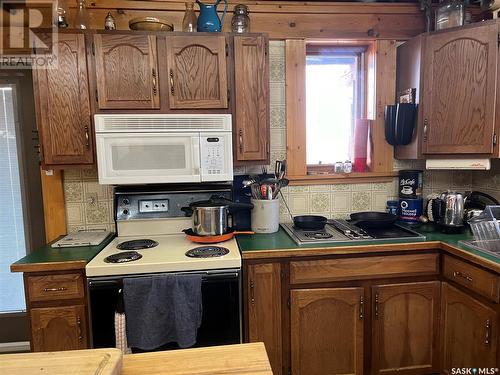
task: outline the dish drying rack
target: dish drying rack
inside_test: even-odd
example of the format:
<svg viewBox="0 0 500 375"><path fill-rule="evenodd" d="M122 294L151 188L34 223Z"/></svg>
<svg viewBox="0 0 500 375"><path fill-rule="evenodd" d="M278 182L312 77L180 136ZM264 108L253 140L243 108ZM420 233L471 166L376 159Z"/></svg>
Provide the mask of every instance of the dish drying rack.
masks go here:
<svg viewBox="0 0 500 375"><path fill-rule="evenodd" d="M471 219L468 222L475 238L473 241L459 241L459 243L474 249L486 252L500 258L500 206L487 206L482 214Z"/></svg>

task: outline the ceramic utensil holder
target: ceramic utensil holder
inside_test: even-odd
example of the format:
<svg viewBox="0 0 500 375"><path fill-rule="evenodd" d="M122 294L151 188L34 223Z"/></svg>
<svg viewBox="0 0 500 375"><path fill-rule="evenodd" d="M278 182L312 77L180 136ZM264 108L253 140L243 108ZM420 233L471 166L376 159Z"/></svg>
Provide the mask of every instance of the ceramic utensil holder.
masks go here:
<svg viewBox="0 0 500 375"><path fill-rule="evenodd" d="M262 200L252 199L251 202L254 206L251 212L251 226L252 230L256 233L276 233L279 229L279 199L267 200Z"/></svg>

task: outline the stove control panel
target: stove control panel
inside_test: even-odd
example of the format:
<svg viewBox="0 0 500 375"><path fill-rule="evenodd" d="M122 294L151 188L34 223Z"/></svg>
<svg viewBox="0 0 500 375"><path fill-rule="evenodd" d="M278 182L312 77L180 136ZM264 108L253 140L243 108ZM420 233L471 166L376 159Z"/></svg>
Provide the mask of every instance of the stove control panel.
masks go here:
<svg viewBox="0 0 500 375"><path fill-rule="evenodd" d="M141 213L152 212L168 212L169 208L169 200L167 199L157 199L153 200L140 200L139 203L139 212Z"/></svg>

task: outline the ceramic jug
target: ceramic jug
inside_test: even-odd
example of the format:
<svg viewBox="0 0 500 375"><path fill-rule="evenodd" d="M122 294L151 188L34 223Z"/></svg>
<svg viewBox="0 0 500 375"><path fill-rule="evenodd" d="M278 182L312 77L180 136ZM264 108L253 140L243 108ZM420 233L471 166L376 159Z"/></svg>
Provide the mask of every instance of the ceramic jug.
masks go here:
<svg viewBox="0 0 500 375"><path fill-rule="evenodd" d="M216 2L212 4L205 4L198 0L196 0L200 8L200 12L198 17L197 26L197 32L220 32L222 28L222 24L226 13L228 4L226 0L216 0ZM225 7L222 15L222 19L219 19L217 12L217 7L221 1L224 1Z"/></svg>

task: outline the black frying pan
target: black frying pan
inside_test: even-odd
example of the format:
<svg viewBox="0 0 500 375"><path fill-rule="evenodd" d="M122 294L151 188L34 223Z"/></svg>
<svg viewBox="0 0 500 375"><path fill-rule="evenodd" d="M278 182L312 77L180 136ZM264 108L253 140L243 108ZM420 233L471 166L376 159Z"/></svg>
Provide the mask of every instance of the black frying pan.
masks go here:
<svg viewBox="0 0 500 375"><path fill-rule="evenodd" d="M351 223L358 226L362 228L382 228L391 226L397 219L397 215L392 214L384 212L361 212L357 213L350 214Z"/></svg>
<svg viewBox="0 0 500 375"><path fill-rule="evenodd" d="M324 228L327 222L327 218L322 216L316 215L301 215L293 217L294 226L301 229L308 230L320 230Z"/></svg>

